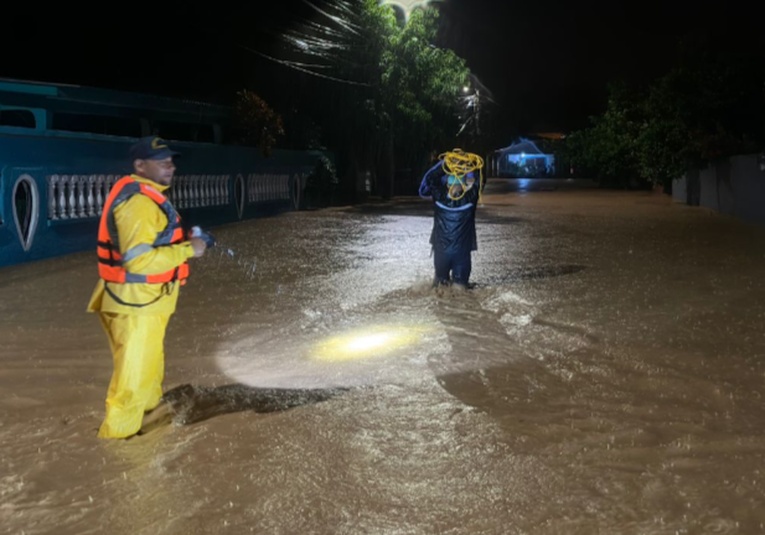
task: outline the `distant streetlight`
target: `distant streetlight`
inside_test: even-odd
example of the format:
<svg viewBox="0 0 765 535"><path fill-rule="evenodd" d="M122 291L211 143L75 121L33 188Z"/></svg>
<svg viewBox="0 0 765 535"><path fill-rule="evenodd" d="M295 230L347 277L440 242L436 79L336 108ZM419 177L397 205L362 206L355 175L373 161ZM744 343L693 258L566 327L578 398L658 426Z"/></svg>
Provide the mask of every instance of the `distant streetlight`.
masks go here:
<svg viewBox="0 0 765 535"><path fill-rule="evenodd" d="M415 8L420 7L427 7L431 0L382 0L380 5L388 5L395 6L401 9L404 15L405 22L408 21L410 15Z"/></svg>

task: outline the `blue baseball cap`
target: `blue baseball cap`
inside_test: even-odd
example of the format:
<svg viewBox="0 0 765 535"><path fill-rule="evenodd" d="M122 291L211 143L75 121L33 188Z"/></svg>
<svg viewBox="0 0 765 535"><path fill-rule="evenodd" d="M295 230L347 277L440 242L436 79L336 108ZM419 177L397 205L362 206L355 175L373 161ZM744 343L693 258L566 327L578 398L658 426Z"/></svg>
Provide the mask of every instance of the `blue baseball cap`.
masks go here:
<svg viewBox="0 0 765 535"><path fill-rule="evenodd" d="M166 141L157 136L147 136L142 138L130 147L130 156L131 160L141 159L144 160L160 160L169 158L180 154L170 149Z"/></svg>

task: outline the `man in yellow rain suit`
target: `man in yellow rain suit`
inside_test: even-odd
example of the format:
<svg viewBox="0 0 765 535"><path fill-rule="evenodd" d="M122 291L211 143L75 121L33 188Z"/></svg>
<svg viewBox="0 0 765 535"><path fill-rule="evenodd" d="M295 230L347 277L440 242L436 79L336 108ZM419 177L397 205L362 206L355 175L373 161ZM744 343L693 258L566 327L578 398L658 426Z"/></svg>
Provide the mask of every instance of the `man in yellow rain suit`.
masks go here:
<svg viewBox="0 0 765 535"><path fill-rule="evenodd" d="M106 398L106 414L98 432L100 438L128 438L140 430L144 414L155 408L161 400L164 374L164 338L168 321L175 310L180 288L188 276L188 258L202 256L207 246L206 240L199 237L187 238L175 209L162 193L170 187L176 167L172 158L176 155L161 138L147 136L132 146L130 152L135 173L121 178L112 188L105 202L100 222L97 246L99 279L88 306L87 311L98 313L112 350L114 367Z"/></svg>

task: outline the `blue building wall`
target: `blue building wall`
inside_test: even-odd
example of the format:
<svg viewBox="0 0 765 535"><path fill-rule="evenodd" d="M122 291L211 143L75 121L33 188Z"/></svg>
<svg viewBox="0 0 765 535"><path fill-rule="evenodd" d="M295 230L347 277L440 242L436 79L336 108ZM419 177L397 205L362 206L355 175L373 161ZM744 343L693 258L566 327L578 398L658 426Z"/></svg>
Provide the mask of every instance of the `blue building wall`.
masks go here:
<svg viewBox="0 0 765 535"><path fill-rule="evenodd" d="M95 248L97 228L103 202L113 184L133 169L128 157L129 146L140 136L152 133L163 125L188 126L190 130L205 128L210 134L208 142L169 140L171 147L182 154L176 159L177 171L168 195L188 225L210 226L301 208L306 182L320 158L333 159L332 155L317 151L274 151L266 158L255 148L223 144L223 133L229 117L229 109L216 105L83 87L0 80L0 267ZM66 130L66 120L103 120L136 126L135 135L128 137L97 132Z"/></svg>
<svg viewBox="0 0 765 535"><path fill-rule="evenodd" d="M765 225L765 159L761 153L735 156L714 162L701 169L690 169L681 177L673 181L672 193L674 201L696 206L700 206L756 224Z"/></svg>

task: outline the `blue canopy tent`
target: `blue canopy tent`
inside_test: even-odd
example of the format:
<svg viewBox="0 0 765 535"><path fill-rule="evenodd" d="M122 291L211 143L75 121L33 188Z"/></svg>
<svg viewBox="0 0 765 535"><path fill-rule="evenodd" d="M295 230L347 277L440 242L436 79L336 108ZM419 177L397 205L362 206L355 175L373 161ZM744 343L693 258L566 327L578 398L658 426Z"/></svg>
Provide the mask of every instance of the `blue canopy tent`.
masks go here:
<svg viewBox="0 0 765 535"><path fill-rule="evenodd" d="M496 175L500 177L549 177L555 175L555 155L547 154L540 150L534 142L523 137L521 140L509 146L495 151L494 158L496 165Z"/></svg>

